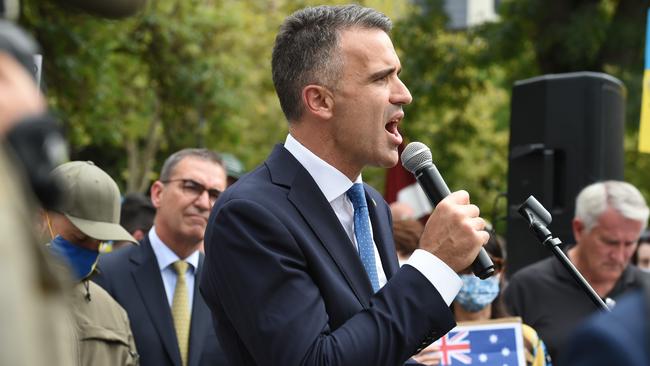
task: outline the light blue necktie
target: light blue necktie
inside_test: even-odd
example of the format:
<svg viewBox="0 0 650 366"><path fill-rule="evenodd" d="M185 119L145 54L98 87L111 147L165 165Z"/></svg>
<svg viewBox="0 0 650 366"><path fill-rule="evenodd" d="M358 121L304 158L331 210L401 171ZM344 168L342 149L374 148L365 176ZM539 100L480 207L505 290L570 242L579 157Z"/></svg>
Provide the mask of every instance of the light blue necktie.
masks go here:
<svg viewBox="0 0 650 366"><path fill-rule="evenodd" d="M379 283L375 260L374 245L372 238L369 217L369 213L364 190L362 183L355 183L346 193L352 204L354 209L354 232L358 246L359 254L361 260L369 277L374 292L379 291Z"/></svg>

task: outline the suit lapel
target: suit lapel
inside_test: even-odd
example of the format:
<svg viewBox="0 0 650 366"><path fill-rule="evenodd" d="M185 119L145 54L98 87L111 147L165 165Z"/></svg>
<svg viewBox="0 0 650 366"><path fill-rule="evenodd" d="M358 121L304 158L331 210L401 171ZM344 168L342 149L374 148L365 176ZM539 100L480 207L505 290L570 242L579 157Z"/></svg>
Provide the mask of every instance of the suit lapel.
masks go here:
<svg viewBox="0 0 650 366"><path fill-rule="evenodd" d="M198 366L206 337L209 330L213 325L209 320L212 319L208 308L200 294L199 285L204 259L204 255L200 253L198 267L195 273L194 290L190 330L189 349L188 362L189 366Z"/></svg>
<svg viewBox="0 0 650 366"><path fill-rule="evenodd" d="M368 204L370 219L372 224L373 236L374 241L377 246L382 263L382 267L387 278L390 279L397 271L399 267L395 250L395 247L392 230L392 226L387 215L379 212L378 204L366 187L366 197ZM377 197L378 200L384 198Z"/></svg>
<svg viewBox="0 0 650 366"><path fill-rule="evenodd" d="M274 183L289 186L288 200L294 205L330 255L357 298L364 307L369 307L369 299L373 293L371 284L359 257L333 210L309 173L283 147L279 146L274 150L266 164L270 171Z"/></svg>
<svg viewBox="0 0 650 366"><path fill-rule="evenodd" d="M175 365L181 365L181 359L176 338L172 317L157 261L147 235L141 244L139 253L130 259L137 264L132 273L136 286L161 340L168 355Z"/></svg>

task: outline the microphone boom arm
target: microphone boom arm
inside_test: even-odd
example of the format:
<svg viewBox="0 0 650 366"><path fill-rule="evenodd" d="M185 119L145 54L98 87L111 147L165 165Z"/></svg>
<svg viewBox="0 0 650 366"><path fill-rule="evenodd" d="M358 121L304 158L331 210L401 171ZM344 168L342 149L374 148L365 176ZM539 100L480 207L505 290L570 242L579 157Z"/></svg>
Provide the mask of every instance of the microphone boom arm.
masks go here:
<svg viewBox="0 0 650 366"><path fill-rule="evenodd" d="M606 311L610 311L610 309L585 279L560 248L562 241L558 238L554 238L547 226L551 221L551 215L532 195L519 207L518 211L528 222L537 239L552 252L565 268L598 308Z"/></svg>

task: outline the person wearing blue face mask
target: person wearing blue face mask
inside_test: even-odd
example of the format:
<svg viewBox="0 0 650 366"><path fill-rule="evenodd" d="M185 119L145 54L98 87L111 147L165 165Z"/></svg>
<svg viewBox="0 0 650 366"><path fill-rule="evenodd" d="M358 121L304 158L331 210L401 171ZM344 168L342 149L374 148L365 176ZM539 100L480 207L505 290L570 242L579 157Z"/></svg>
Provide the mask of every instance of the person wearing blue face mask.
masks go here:
<svg viewBox="0 0 650 366"><path fill-rule="evenodd" d="M51 174L61 188L63 200L60 206L43 214L52 239L48 247L68 268L74 283L69 303L77 342L76 346L80 361L79 365L138 365L138 357L127 314L123 308L103 289L89 280L95 270L101 242L112 240L121 240L137 243L135 239L123 228L119 225L120 211L120 193L117 185L110 176L91 162L74 161L63 164L54 169Z"/></svg>
<svg viewBox="0 0 650 366"><path fill-rule="evenodd" d="M483 280L472 274L461 274L460 276L463 282L463 285L454 302L459 305L459 309L454 309L459 312L464 311L472 314L476 314L482 311L491 313L491 304L499 294L499 276L493 276L487 279Z"/></svg>
<svg viewBox="0 0 650 366"><path fill-rule="evenodd" d="M492 232L489 240L484 247L494 263L496 274L486 280L482 280L472 274L469 269L459 275L464 283L461 289L451 305L456 322L471 321L482 321L492 319L497 319L511 316L507 311L501 300L501 290L503 286L502 274L505 267L505 247L501 238ZM527 366L551 366L551 360L544 343L539 337L534 329L522 323L522 331L526 353L525 357ZM413 358L424 365L440 365L440 357L437 351L437 346L431 345Z"/></svg>

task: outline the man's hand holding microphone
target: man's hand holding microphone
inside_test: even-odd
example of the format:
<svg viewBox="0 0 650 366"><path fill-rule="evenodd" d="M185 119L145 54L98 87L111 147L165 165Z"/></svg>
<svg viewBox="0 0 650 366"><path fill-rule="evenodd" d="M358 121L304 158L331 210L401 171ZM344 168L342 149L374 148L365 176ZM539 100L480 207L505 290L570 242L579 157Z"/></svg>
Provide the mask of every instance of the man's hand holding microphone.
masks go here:
<svg viewBox="0 0 650 366"><path fill-rule="evenodd" d="M465 191L459 191L451 193L432 161L431 152L423 143L413 142L406 147L401 156L402 163L407 170L413 173L431 203L435 208L428 220L420 240L420 248L428 251L444 262L457 273L471 266L475 275L483 279L490 277L494 272L494 266L488 255L482 247L489 239L489 233L484 231L485 221L479 217L480 211L476 205L471 204L469 194Z"/></svg>

